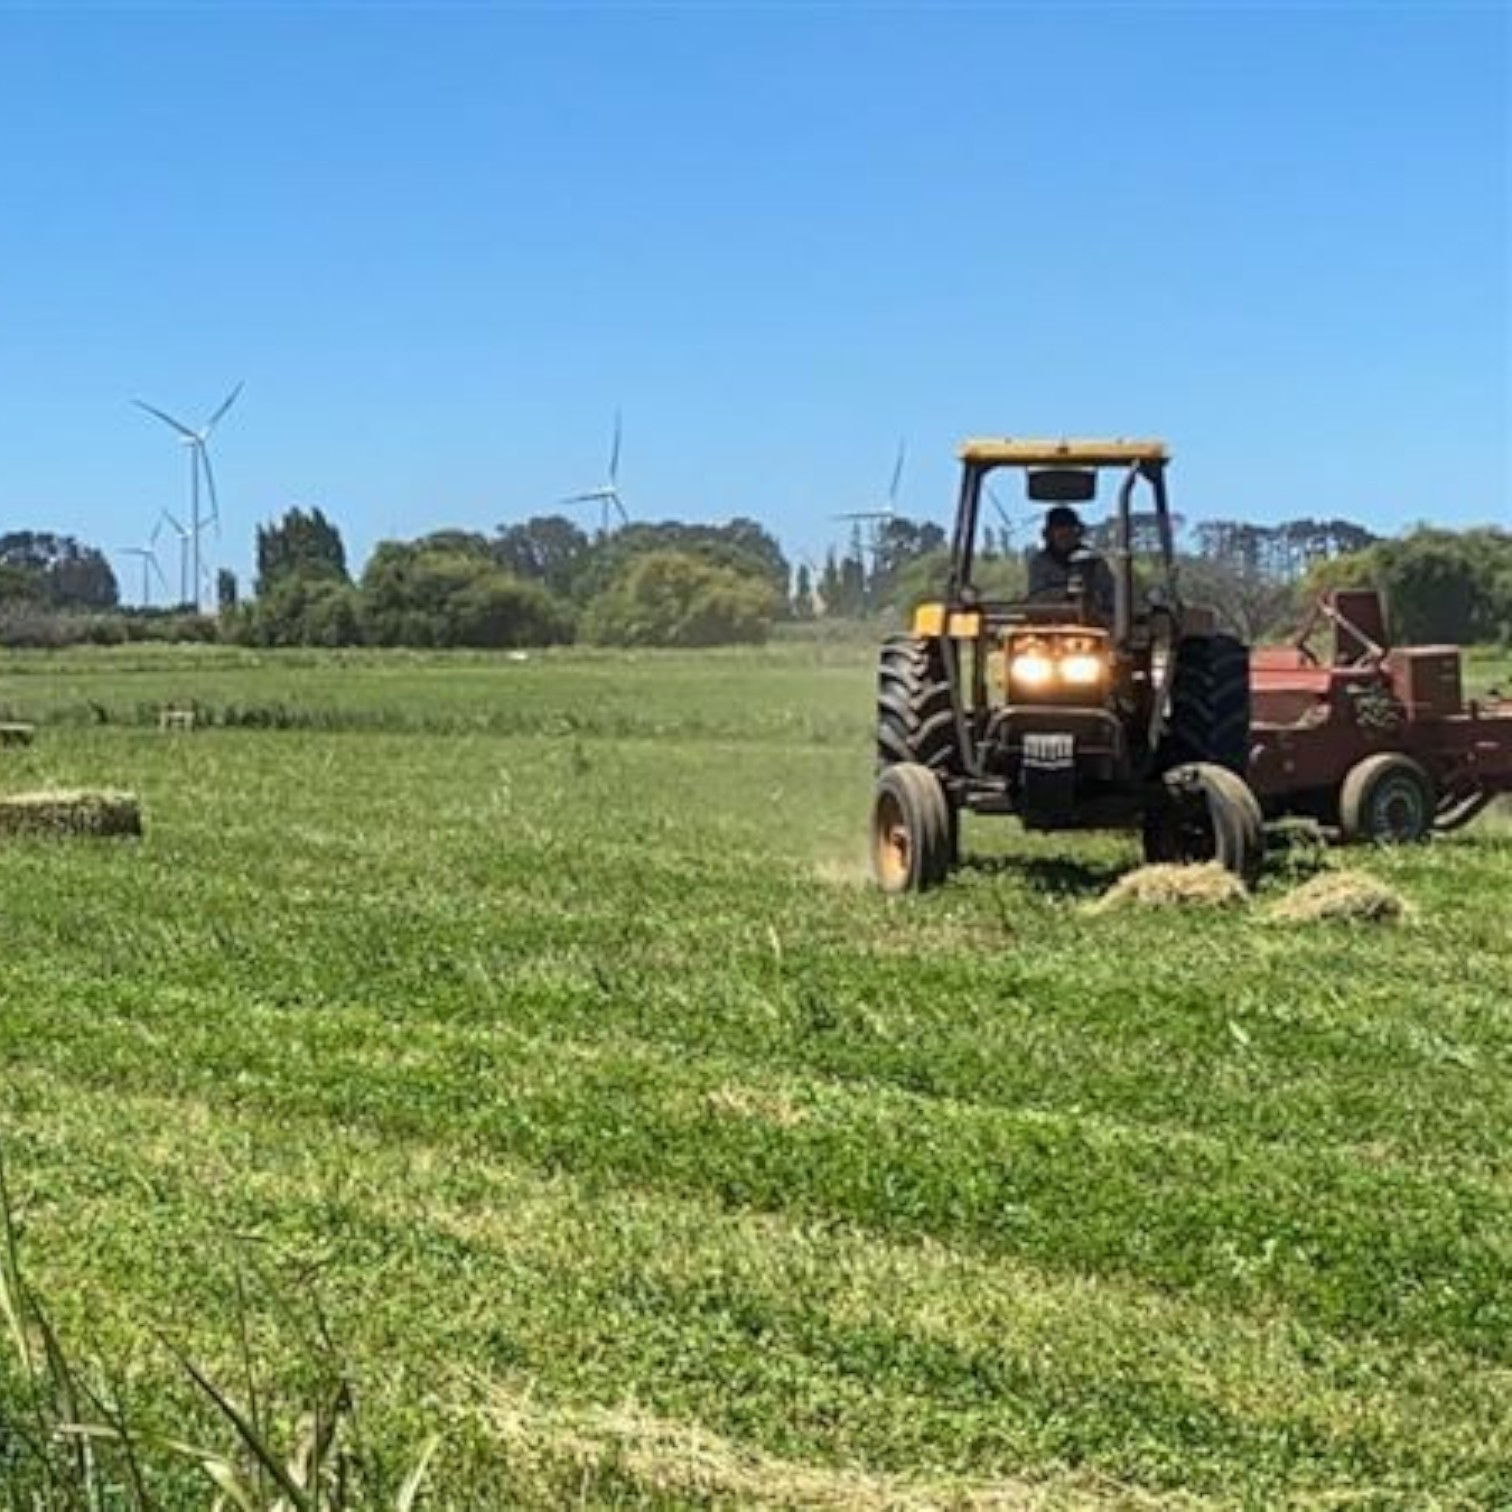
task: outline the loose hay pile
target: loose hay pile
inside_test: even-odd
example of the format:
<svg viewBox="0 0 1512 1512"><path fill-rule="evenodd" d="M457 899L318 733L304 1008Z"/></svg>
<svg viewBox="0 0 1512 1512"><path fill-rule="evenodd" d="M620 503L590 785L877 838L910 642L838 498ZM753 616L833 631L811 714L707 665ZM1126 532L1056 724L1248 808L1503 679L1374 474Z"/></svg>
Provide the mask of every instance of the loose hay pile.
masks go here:
<svg viewBox="0 0 1512 1512"><path fill-rule="evenodd" d="M1243 903L1249 895L1240 879L1218 863L1191 865L1161 863L1143 866L1124 875L1104 894L1089 906L1090 912L1103 913L1134 907L1168 907L1172 906L1219 907Z"/></svg>
<svg viewBox="0 0 1512 1512"><path fill-rule="evenodd" d="M140 804L133 794L109 791L51 790L0 796L0 835L51 835L136 836L142 833Z"/></svg>
<svg viewBox="0 0 1512 1512"><path fill-rule="evenodd" d="M1400 893L1375 877L1359 872L1342 870L1321 873L1278 901L1268 913L1272 921L1285 924L1299 924L1333 920L1381 923L1397 922L1410 914L1410 906Z"/></svg>

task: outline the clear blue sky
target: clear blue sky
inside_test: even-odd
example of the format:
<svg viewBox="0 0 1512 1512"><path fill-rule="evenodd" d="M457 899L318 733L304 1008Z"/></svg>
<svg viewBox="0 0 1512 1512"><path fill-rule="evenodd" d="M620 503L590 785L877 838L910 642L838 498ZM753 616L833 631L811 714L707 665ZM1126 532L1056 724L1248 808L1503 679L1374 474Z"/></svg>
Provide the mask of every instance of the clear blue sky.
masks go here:
<svg viewBox="0 0 1512 1512"><path fill-rule="evenodd" d="M948 516L956 439L968 433L1159 433L1176 447L1175 500L1192 516L1342 513L1391 530L1415 520L1512 522L1508 11L1500 5L1053 6L353 6L0 6L0 526L63 528L111 548L143 538L159 508L184 502L183 462L169 435L126 402L135 394L193 419L247 380L215 449L227 526L222 559L246 571L254 525L295 500L324 506L359 561L377 538L522 518L601 478L614 406L625 411L624 493L639 516L762 517L791 549L816 553L842 533L827 517L883 492L900 435L911 444L901 503L911 514Z"/></svg>

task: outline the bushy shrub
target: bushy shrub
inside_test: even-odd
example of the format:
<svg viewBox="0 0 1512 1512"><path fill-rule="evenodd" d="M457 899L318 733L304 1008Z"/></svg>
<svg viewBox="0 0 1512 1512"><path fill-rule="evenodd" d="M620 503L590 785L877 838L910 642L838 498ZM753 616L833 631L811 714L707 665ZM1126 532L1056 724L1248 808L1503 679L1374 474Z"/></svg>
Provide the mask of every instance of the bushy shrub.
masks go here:
<svg viewBox="0 0 1512 1512"><path fill-rule="evenodd" d="M335 647L359 644L362 638L356 590L335 577L294 572L280 577L258 598L228 611L221 620L224 638L240 644L264 647L320 646Z"/></svg>
<svg viewBox="0 0 1512 1512"><path fill-rule="evenodd" d="M778 608L778 597L768 581L684 552L654 551L632 558L589 608L584 619L585 636L598 644L677 647L700 647L765 641Z"/></svg>
<svg viewBox="0 0 1512 1512"><path fill-rule="evenodd" d="M367 642L377 645L495 648L547 645L571 641L574 627L571 611L542 585L520 579L485 557L469 552L387 542L380 545L361 576L359 607L360 621Z"/></svg>

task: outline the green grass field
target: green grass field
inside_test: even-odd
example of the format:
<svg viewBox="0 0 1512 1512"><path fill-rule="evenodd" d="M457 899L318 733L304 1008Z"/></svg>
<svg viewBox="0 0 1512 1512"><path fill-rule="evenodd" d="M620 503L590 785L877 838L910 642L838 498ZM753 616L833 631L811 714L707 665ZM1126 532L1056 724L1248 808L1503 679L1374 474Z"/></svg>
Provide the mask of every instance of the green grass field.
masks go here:
<svg viewBox="0 0 1512 1512"><path fill-rule="evenodd" d="M1399 887L1417 911L1405 926L1278 929L1263 913L1309 863L1277 869L1247 912L1087 915L1082 906L1135 857L1125 840L1016 840L1006 827L967 830L982 859L940 893L891 904L865 886L871 675L865 653L790 646L730 655L458 657L139 651L9 659L0 675L0 712L42 721L34 747L0 751L0 787L123 786L142 795L148 832L138 841L7 841L0 848L0 1131L23 1268L81 1375L120 1396L131 1424L230 1447L229 1430L174 1359L178 1349L269 1420L281 1443L336 1361L354 1389L370 1460L395 1484L435 1432L428 1506L1512 1506L1512 829L1493 816L1460 838L1410 854L1349 858ZM27 1410L15 1350L0 1342L0 1493L22 1506L53 1493L18 1445ZM143 1451L142 1475L163 1505L206 1506L210 1483L187 1458ZM192 698L214 728L158 733L157 705Z"/></svg>

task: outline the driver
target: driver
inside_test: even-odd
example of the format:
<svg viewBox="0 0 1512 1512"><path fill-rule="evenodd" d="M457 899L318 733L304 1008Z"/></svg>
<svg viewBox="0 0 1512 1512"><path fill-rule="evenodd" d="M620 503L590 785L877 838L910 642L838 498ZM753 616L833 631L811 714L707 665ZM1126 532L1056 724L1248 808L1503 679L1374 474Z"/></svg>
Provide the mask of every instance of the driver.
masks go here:
<svg viewBox="0 0 1512 1512"><path fill-rule="evenodd" d="M1115 588L1113 575L1106 561L1084 544L1084 526L1076 511L1067 505L1058 505L1047 511L1043 532L1043 547L1031 557L1029 567L1029 593L1031 598L1066 597L1070 592L1073 576L1079 575L1092 604L1100 614L1111 619L1114 611Z"/></svg>

